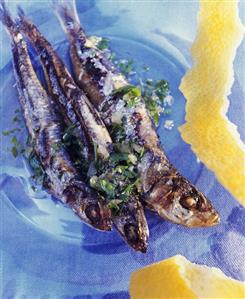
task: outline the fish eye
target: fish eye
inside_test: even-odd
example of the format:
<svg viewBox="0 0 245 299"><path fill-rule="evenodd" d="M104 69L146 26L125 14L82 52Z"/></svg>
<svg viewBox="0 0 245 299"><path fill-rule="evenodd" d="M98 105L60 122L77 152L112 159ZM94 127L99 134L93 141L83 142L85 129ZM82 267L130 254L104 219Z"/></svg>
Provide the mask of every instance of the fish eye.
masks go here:
<svg viewBox="0 0 245 299"><path fill-rule="evenodd" d="M134 224L130 223L129 223L124 226L124 231L129 241L133 244L135 244L139 242L139 235L137 229L137 228Z"/></svg>
<svg viewBox="0 0 245 299"><path fill-rule="evenodd" d="M89 205L85 210L85 213L88 218L89 218L91 222L95 224L95 223L99 223L99 222L101 219L100 210L98 204L93 204Z"/></svg>
<svg viewBox="0 0 245 299"><path fill-rule="evenodd" d="M194 208L196 207L198 200L198 198L190 196L185 196L187 197L184 197L180 199L180 203L182 206L183 207L187 209Z"/></svg>

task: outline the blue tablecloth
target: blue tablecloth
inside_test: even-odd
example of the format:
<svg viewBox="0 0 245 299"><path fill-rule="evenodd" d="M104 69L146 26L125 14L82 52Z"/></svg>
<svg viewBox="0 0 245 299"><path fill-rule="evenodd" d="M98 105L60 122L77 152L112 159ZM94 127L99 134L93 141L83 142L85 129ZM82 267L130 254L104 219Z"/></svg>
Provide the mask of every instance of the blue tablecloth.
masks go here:
<svg viewBox="0 0 245 299"><path fill-rule="evenodd" d="M78 2L78 9L81 21L88 33L107 36L112 40L112 48L122 56L135 57L136 63L148 62L152 66L149 74L153 77L163 77L169 80L175 101L172 116L176 127L171 131L164 130L162 117L158 131L163 145L170 159L182 173L195 183L211 200L221 216L221 224L211 228L192 230L163 221L155 216L147 214L150 227L150 244L147 254L137 253L127 247L115 232L101 233L91 229L81 223L70 210L51 200L44 191L34 192L28 186L28 170L23 158L14 159L8 151L10 140L1 134L0 179L0 221L1 225L0 236L0 297L4 299L43 299L54 298L71 299L100 298L107 299L120 298L129 298L128 289L130 274L135 270L143 266L177 254L182 254L192 261L218 267L229 276L241 280L245 280L245 261L244 257L245 239L245 209L218 183L213 174L203 164L198 162L188 146L180 138L177 127L184 122L184 107L185 101L178 89L180 79L191 64L189 49L195 36L197 21L198 1L122 1L84 0ZM0 24L0 106L1 130L11 127L11 118L17 103L15 91L11 88L14 83L10 61L11 55L8 37ZM67 60L66 44L60 42L66 38L53 14L47 1L14 1L9 4L11 11L15 12L16 4L20 3L50 41L59 46L58 50L62 57ZM244 117L244 49L241 45L237 53L235 64L235 82L229 97L231 101L228 116L237 125L243 141L245 136ZM239 5L241 17L245 17L244 2Z"/></svg>

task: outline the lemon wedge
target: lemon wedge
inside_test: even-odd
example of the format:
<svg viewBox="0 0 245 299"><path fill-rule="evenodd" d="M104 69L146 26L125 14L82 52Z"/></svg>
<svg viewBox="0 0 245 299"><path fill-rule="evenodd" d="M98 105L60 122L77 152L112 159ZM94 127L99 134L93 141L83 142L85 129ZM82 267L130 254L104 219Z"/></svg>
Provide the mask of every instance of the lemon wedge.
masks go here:
<svg viewBox="0 0 245 299"><path fill-rule="evenodd" d="M131 277L130 290L131 299L212 299L245 299L245 284L241 282L228 277L219 269L211 267L203 266L192 263L184 257L180 255L175 256L160 262L141 269L133 273Z"/></svg>
<svg viewBox="0 0 245 299"><path fill-rule="evenodd" d="M203 163L211 170L215 173L218 179L230 192L235 197L245 206L245 148L235 125L229 121L226 115L229 104L228 98L233 82L233 61L235 57L236 50L242 40L244 29L239 19L238 10L238 0L228 1L223 0L217 1L210 1L200 0L199 23L197 36L192 48L193 66L185 75L182 79L180 89L187 100L185 117L186 123L179 128L182 138L191 145L192 149Z"/></svg>

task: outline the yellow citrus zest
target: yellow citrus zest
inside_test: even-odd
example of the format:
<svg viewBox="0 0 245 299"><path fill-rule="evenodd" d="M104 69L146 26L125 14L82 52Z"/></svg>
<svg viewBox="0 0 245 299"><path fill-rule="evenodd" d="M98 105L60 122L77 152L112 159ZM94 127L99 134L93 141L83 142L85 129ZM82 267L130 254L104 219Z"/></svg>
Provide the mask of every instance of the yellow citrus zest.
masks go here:
<svg viewBox="0 0 245 299"><path fill-rule="evenodd" d="M158 263L148 266L137 271L132 274L130 284L130 291L131 299L205 299L241 299L245 298L245 284L241 282L228 277L219 269L211 267L198 265L190 262L185 257L178 255L162 261Z"/></svg>
<svg viewBox="0 0 245 299"><path fill-rule="evenodd" d="M245 206L245 148L235 125L229 121L226 115L229 104L228 98L233 82L233 63L235 56L236 50L242 40L244 29L239 18L238 11L238 0L228 1L223 0L217 1L210 1L200 0L199 23L197 36L192 47L193 67L186 73L181 82L180 89L187 100L186 107L186 123L179 128L182 137L187 143L191 144L192 149L203 163L211 170L215 173L218 179L230 192L235 197Z"/></svg>

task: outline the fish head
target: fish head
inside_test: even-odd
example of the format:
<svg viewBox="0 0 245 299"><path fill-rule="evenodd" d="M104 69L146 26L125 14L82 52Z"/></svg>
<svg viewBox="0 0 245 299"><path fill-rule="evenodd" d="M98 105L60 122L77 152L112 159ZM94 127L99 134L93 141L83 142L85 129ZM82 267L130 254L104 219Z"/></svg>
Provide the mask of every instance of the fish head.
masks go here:
<svg viewBox="0 0 245 299"><path fill-rule="evenodd" d="M96 229L106 231L111 230L111 212L102 197L101 197L95 192L90 189L84 184L79 181L72 184L65 190L64 194L66 203L72 207L75 212L83 221L91 226Z"/></svg>
<svg viewBox="0 0 245 299"><path fill-rule="evenodd" d="M162 179L158 184L156 184L145 200L147 206L158 213L162 217L174 223L189 227L204 227L213 226L219 223L220 219L219 215L205 195L200 192L189 182L181 176L177 176L175 179L171 178L171 183L167 180Z"/></svg>
<svg viewBox="0 0 245 299"><path fill-rule="evenodd" d="M147 222L145 216L143 206L138 200L130 198L121 208L119 213L113 217L113 222L116 228L120 234L127 244L137 251L141 251L143 254L147 251L149 232Z"/></svg>
<svg viewBox="0 0 245 299"><path fill-rule="evenodd" d="M173 200L172 213L176 215L187 215L184 221L184 225L191 227L205 227L217 225L220 221L219 215L211 203L207 198L207 197L200 192L194 189L186 194L180 196Z"/></svg>

